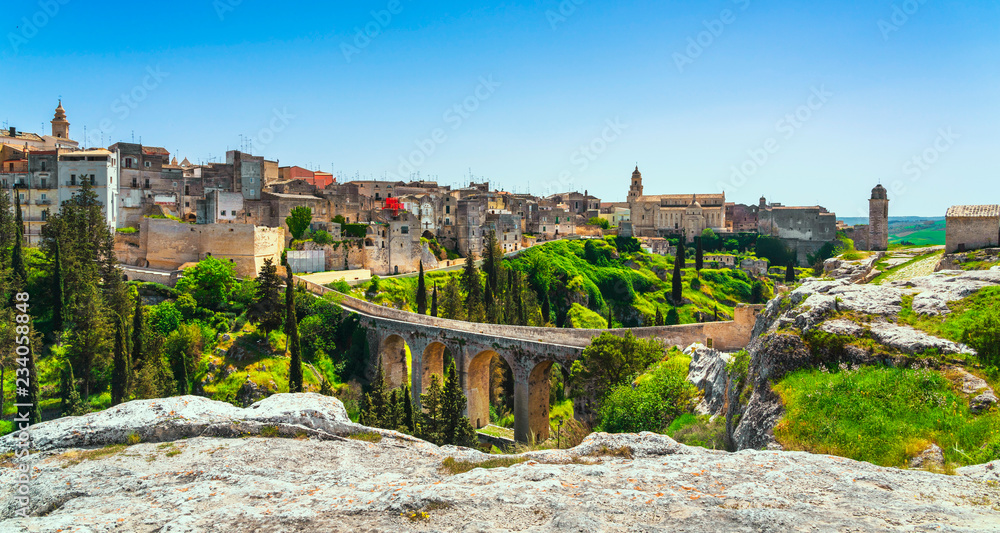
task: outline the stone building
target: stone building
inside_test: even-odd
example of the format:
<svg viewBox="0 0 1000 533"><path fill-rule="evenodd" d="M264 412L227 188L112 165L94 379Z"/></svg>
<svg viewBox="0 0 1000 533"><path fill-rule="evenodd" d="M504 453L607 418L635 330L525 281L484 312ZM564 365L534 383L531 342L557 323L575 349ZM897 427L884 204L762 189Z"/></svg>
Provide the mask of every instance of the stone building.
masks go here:
<svg viewBox="0 0 1000 533"><path fill-rule="evenodd" d="M504 253L509 253L521 249L522 245L522 235L520 218L515 215L508 213L487 213L485 232L493 231Z"/></svg>
<svg viewBox="0 0 1000 533"><path fill-rule="evenodd" d="M779 203L768 204L765 198L761 197L758 209L758 233L763 236L771 236L779 239L791 250L796 253L799 264L806 264L808 260L807 256L816 252L825 244L836 240L836 215L819 206L785 206Z"/></svg>
<svg viewBox="0 0 1000 533"><path fill-rule="evenodd" d="M700 235L708 227L719 233L726 231L726 206L725 194L705 194L643 195L642 176L637 167L631 179L629 194L630 223L632 223L634 235L638 237L660 237L684 235L689 242Z"/></svg>
<svg viewBox="0 0 1000 533"><path fill-rule="evenodd" d="M726 203L725 207L726 213L726 224L728 232L737 233L756 233L758 229L758 207L732 203Z"/></svg>
<svg viewBox="0 0 1000 533"><path fill-rule="evenodd" d="M949 208L946 214L946 253L962 252L981 248L994 247L1000 245L1000 205L960 205Z"/></svg>

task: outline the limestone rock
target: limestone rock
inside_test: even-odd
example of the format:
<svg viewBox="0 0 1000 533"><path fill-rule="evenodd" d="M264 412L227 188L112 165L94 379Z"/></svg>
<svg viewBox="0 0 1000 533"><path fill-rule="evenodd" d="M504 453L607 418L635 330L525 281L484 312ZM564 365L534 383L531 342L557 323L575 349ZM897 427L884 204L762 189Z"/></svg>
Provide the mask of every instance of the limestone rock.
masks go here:
<svg viewBox="0 0 1000 533"><path fill-rule="evenodd" d="M716 415L722 413L726 402L726 390L729 377L726 368L731 356L706 347L701 344L695 344L686 349L684 353L692 357L687 380L703 391L703 398L696 407L697 413Z"/></svg>
<svg viewBox="0 0 1000 533"><path fill-rule="evenodd" d="M259 400L268 396L268 391L259 387L259 386L248 377L236 394L236 402L245 407L250 405Z"/></svg>
<svg viewBox="0 0 1000 533"><path fill-rule="evenodd" d="M998 403L998 399L993 391L987 391L971 399L969 407L970 411L975 414L979 414L991 410Z"/></svg>
<svg viewBox="0 0 1000 533"><path fill-rule="evenodd" d="M932 444L918 455L911 460L909 466L912 468L930 468L928 467L939 468L944 466L944 458L943 451L936 444Z"/></svg>

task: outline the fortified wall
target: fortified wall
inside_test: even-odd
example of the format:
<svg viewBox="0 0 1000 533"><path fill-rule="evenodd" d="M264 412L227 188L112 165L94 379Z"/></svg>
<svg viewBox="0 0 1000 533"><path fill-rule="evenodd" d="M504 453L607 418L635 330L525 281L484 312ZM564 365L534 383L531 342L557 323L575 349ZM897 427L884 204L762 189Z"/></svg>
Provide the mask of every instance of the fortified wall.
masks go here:
<svg viewBox="0 0 1000 533"><path fill-rule="evenodd" d="M255 277L266 259L270 258L278 265L284 246L284 229L272 228L243 224L212 224L196 225L177 222L173 220L145 218L141 221L139 235L119 236L116 248L120 262L127 265L170 271L176 270L184 264L197 262L209 256L232 263L239 277Z"/></svg>

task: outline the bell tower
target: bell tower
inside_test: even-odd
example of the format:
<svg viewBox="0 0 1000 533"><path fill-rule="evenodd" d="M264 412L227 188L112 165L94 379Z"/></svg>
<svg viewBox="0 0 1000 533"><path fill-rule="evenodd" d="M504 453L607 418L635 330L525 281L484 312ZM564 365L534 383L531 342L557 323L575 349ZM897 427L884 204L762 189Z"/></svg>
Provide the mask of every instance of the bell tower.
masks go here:
<svg viewBox="0 0 1000 533"><path fill-rule="evenodd" d="M642 175L637 165L631 179L631 183L627 199L630 204L636 201L639 197L643 195Z"/></svg>
<svg viewBox="0 0 1000 533"><path fill-rule="evenodd" d="M70 124L67 119L65 110L61 104L61 99L55 111L54 119L51 121L52 129L52 137L64 139L69 139L69 128Z"/></svg>
<svg viewBox="0 0 1000 533"><path fill-rule="evenodd" d="M869 250L874 251L886 251L888 248L888 211L889 201L886 190L880 183L872 191L872 196L870 200L869 235Z"/></svg>

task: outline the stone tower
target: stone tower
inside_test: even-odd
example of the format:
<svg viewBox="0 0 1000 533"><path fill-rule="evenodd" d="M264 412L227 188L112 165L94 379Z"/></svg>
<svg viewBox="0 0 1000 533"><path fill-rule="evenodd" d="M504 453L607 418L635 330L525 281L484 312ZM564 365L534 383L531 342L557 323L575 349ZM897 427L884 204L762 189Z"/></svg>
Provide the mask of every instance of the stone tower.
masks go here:
<svg viewBox="0 0 1000 533"><path fill-rule="evenodd" d="M65 109L61 106L61 99L58 106L55 111L54 119L51 121L52 129L52 136L57 138L68 139L69 137L69 128L70 124L67 119Z"/></svg>
<svg viewBox="0 0 1000 533"><path fill-rule="evenodd" d="M880 183L872 191L872 196L870 200L869 223L869 249L872 251L886 251L888 248L888 207L889 201L886 190Z"/></svg>
<svg viewBox="0 0 1000 533"><path fill-rule="evenodd" d="M631 204L641 196L643 195L642 175L637 165L632 177L627 200Z"/></svg>

